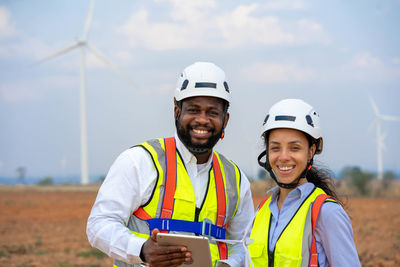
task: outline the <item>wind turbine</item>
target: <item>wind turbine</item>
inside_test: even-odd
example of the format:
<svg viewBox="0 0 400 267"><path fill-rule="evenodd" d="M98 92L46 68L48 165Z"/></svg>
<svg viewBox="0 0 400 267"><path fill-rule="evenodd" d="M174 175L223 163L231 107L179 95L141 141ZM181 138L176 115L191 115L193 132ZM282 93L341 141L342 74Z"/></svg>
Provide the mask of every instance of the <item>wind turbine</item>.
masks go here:
<svg viewBox="0 0 400 267"><path fill-rule="evenodd" d="M372 124L376 124L376 129L377 157L377 162L378 180L382 180L383 178L383 154L382 152L385 147L384 142L385 135L381 132L381 121L400 121L400 117L385 115L380 114L377 106L375 102L371 96L369 94L369 99L373 110L375 114L375 118Z"/></svg>
<svg viewBox="0 0 400 267"><path fill-rule="evenodd" d="M85 69L86 61L86 49L87 49L98 58L129 82L129 83L134 84L129 77L112 64L108 59L92 46L88 43L87 38L92 18L94 6L94 0L91 0L88 15L86 21L82 38L71 45L67 46L52 54L44 58L37 62L39 64L43 62L66 53L72 50L79 48L81 53L80 76L80 128L81 150L81 184L89 184L88 169L87 135L86 108L86 73Z"/></svg>

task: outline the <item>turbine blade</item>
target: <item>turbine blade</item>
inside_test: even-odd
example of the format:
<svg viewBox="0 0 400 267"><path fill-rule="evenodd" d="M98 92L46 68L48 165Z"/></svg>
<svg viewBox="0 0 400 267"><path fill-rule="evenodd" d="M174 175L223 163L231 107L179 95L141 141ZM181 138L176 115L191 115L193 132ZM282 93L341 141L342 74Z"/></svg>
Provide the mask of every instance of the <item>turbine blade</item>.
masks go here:
<svg viewBox="0 0 400 267"><path fill-rule="evenodd" d="M381 119L389 121L400 121L400 117L393 116L387 115L381 115L381 117L380 115Z"/></svg>
<svg viewBox="0 0 400 267"><path fill-rule="evenodd" d="M134 86L136 87L135 83L129 78L129 76L120 70L114 65L103 55L97 50L88 44L86 44L89 50L96 56L101 60L107 65L111 68L118 74Z"/></svg>
<svg viewBox="0 0 400 267"><path fill-rule="evenodd" d="M379 115L378 107L377 106L375 102L371 96L372 95L368 95L371 105L374 111L375 115Z"/></svg>
<svg viewBox="0 0 400 267"><path fill-rule="evenodd" d="M86 21L84 30L83 37L82 37L85 42L87 39L88 34L91 23L93 13L94 5L94 0L91 0L88 15Z"/></svg>
<svg viewBox="0 0 400 267"><path fill-rule="evenodd" d="M58 56L66 53L82 45L81 44L80 42L79 42L77 42L72 45L66 47L38 61L33 64L40 64L46 61Z"/></svg>

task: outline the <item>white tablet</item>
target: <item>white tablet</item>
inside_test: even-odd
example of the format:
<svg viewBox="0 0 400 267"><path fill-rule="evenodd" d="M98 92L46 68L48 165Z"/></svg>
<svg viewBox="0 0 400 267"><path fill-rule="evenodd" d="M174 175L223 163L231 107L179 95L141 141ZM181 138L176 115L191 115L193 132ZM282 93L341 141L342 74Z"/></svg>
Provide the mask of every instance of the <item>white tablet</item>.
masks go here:
<svg viewBox="0 0 400 267"><path fill-rule="evenodd" d="M161 245L182 245L187 247L190 252L191 250L192 256L192 261L185 263L179 266L186 267L212 267L212 264L210 251L208 238L203 236L195 236L187 235L175 234L157 233L157 242Z"/></svg>

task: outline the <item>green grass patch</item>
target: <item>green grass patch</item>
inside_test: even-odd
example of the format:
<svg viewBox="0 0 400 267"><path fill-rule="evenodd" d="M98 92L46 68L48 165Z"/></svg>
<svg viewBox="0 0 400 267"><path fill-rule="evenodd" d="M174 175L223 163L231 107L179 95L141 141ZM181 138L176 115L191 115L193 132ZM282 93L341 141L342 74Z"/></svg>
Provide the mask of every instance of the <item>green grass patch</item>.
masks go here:
<svg viewBox="0 0 400 267"><path fill-rule="evenodd" d="M39 255L44 255L49 253L47 251L39 250L34 252L36 253L34 254Z"/></svg>
<svg viewBox="0 0 400 267"><path fill-rule="evenodd" d="M93 256L94 257L98 259L102 259L108 256L99 250L95 248L91 248L90 250L82 252L78 252L76 255L79 257L81 257L88 258Z"/></svg>
<svg viewBox="0 0 400 267"><path fill-rule="evenodd" d="M6 252L2 250L0 250L0 258L5 257L9 257L9 254Z"/></svg>

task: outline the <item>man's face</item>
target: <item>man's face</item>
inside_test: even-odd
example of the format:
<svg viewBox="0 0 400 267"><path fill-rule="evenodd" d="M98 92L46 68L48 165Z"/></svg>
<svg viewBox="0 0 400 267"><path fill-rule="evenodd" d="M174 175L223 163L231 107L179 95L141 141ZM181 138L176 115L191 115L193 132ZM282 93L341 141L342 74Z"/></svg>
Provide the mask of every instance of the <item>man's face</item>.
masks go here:
<svg viewBox="0 0 400 267"><path fill-rule="evenodd" d="M230 115L224 111L224 107L223 100L214 97L202 96L193 97L183 100L181 110L176 105L174 111L175 115L175 119L178 136L188 149L194 154L201 154L209 152L217 142L221 136L223 130L226 126Z"/></svg>

